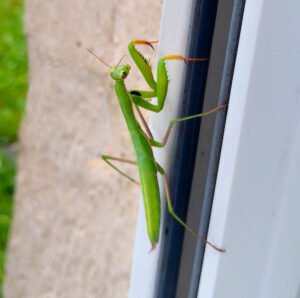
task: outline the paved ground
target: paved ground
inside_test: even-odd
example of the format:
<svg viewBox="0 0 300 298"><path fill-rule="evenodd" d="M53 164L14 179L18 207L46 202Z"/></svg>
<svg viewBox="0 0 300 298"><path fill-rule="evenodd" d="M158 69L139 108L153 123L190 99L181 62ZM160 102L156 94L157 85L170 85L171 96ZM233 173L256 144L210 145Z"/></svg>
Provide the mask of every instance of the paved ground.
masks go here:
<svg viewBox="0 0 300 298"><path fill-rule="evenodd" d="M119 156L133 157L128 134L113 91L113 85L106 67L98 62L86 51L87 46L113 65L127 50L127 43L132 39L157 39L161 12L161 1L133 0L91 0L87 1L71 0L62 1L58 0L48 1L26 0L26 32L29 50L30 66L30 85L26 115L22 123L19 167L14 221L11 236L4 293L6 298L51 298L126 297L128 289L138 204L139 188L118 175L100 160L94 158L98 152ZM145 86L140 77L132 74L137 70L133 67L128 82L130 88ZM136 169L130 165L124 167L132 176L136 175ZM124 61L132 63L128 55ZM152 53L149 48L146 53Z"/></svg>

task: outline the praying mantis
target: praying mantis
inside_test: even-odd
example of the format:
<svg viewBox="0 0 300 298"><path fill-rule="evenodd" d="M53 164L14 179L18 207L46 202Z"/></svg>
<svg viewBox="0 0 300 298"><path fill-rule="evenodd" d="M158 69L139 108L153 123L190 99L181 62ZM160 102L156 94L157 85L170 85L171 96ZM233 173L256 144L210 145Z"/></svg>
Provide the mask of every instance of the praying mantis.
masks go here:
<svg viewBox="0 0 300 298"><path fill-rule="evenodd" d="M208 59L202 58L188 58L178 55L169 55L160 59L157 66L157 79L155 82L150 64L136 48L136 45L144 45L149 46L153 49L152 45L158 41L133 40L129 43L128 49L131 56L148 85L152 91L132 90L127 90L124 82L130 71L130 64L120 65L122 58L116 66L111 66L101 59L88 49L88 51L109 68L111 78L115 81L115 91L130 134L131 139L135 154L136 161L105 155L101 156L104 161L119 173L133 182L141 185L143 200L144 204L147 230L148 236L151 243L151 251L155 249L159 237L160 223L160 196L157 175L158 173L162 175L164 180L168 209L169 213L186 229L203 242L220 252L226 251L217 247L213 244L200 236L190 227L175 214L172 205L168 177L165 171L154 158L152 147L164 147L170 134L171 130L175 123L199 117L205 116L225 107L228 105L221 105L205 113L177 119L171 121L163 139L161 142L155 140L140 110L140 107L157 113L163 109L169 83L165 61L174 59L186 61L205 61ZM110 162L110 160L123 162L137 165L138 169L140 182L138 182L120 170ZM143 124L145 132L141 127L136 118L134 112L133 107L135 108ZM151 99L157 96L157 104L152 104Z"/></svg>

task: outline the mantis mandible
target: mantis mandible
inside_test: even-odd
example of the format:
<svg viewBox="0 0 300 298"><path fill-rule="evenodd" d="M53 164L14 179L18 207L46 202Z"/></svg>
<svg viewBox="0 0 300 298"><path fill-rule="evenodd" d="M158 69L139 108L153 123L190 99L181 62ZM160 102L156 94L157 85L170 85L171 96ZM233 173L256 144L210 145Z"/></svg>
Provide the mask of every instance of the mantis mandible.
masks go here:
<svg viewBox="0 0 300 298"><path fill-rule="evenodd" d="M128 46L129 53L152 91L131 90L127 90L124 82L130 71L130 65L120 65L122 58L116 66L111 66L105 62L88 49L94 56L109 68L111 77L115 82L115 91L129 131L136 158L136 161L104 155L102 155L103 160L121 174L133 182L141 185L146 219L147 231L149 239L151 243L151 251L155 249L159 237L160 223L160 197L157 177L157 173L162 174L165 185L166 194L168 209L169 213L184 227L196 237L216 250L220 252L226 251L217 247L207 240L201 237L190 227L177 216L172 207L168 177L165 171L156 161L153 154L152 147L164 147L170 134L171 130L175 123L199 117L205 116L227 106L228 105L221 105L208 112L187 117L176 119L171 121L164 137L161 142L154 139L148 126L140 111L139 107L158 113L163 109L168 87L168 79L165 61L175 59L186 61L205 61L205 58L187 58L177 55L169 55L164 57L159 60L157 68L157 81L154 80L150 64L134 46L139 44L149 46L153 49L152 44L158 41L133 40ZM138 166L140 183L136 181L113 165L109 160L119 161L134 164ZM137 111L145 128L145 133L134 116L133 105ZM153 104L150 100L157 96L157 104Z"/></svg>

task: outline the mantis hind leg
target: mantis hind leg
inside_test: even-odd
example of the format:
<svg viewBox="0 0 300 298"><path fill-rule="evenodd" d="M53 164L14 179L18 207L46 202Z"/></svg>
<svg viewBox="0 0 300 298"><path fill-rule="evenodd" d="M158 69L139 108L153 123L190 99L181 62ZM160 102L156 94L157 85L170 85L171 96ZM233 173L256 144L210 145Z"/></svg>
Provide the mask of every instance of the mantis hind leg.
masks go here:
<svg viewBox="0 0 300 298"><path fill-rule="evenodd" d="M164 180L166 193L168 208L169 213L186 229L196 237L204 243L210 246L216 250L220 252L225 252L225 250L217 247L209 241L203 238L182 220L178 217L178 216L174 211L171 200L171 196L169 184L167 175L163 168L157 163L156 162L157 168L159 173L162 174Z"/></svg>
<svg viewBox="0 0 300 298"><path fill-rule="evenodd" d="M117 157L114 157L106 155L101 155L102 159L115 170L120 174L125 177L127 178L134 183L140 185L140 183L133 178L128 175L122 171L120 170L109 161L109 160L113 160L117 161L131 164L136 165L137 165L136 161L129 160Z"/></svg>

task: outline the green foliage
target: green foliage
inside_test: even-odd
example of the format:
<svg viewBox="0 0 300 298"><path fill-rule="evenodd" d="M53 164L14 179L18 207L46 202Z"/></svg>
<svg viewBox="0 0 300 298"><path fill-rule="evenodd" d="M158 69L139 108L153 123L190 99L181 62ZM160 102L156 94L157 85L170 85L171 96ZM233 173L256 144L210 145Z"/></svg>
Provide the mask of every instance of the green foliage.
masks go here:
<svg viewBox="0 0 300 298"><path fill-rule="evenodd" d="M23 32L23 0L0 0L0 97L0 287L4 278L4 271L5 253L11 219L13 204L13 197L16 167L16 158L13 153L9 153L9 145L16 142L18 138L18 131L25 104L25 100L27 89L27 54L25 38ZM0 293L1 298L3 293Z"/></svg>
<svg viewBox="0 0 300 298"><path fill-rule="evenodd" d="M0 3L0 85L0 145L8 144L16 141L21 118L25 103L25 97L27 89L27 55L25 39L22 29L23 4L23 0L1 0Z"/></svg>
<svg viewBox="0 0 300 298"><path fill-rule="evenodd" d="M11 220L11 216L13 203L13 198L15 171L15 157L8 156L1 147L0 152L0 269L0 284L2 284L4 276L4 270L3 270L5 258L5 251L8 235Z"/></svg>

